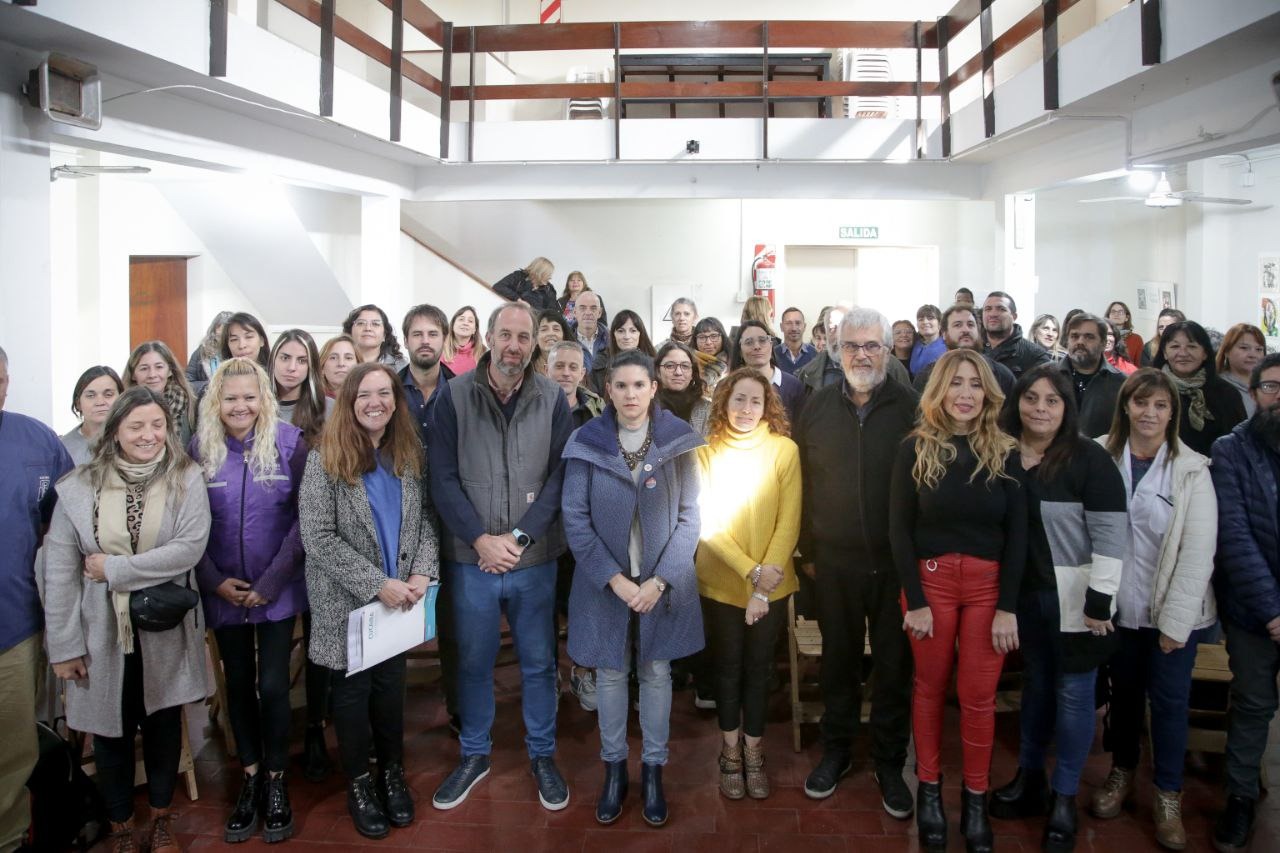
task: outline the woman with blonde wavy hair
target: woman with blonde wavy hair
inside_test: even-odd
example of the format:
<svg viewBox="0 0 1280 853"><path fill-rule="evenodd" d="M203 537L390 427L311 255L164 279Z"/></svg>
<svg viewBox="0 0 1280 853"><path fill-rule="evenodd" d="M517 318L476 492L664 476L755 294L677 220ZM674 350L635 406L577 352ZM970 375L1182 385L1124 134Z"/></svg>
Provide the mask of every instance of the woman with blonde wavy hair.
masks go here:
<svg viewBox="0 0 1280 853"><path fill-rule="evenodd" d="M290 716L290 654L296 617L308 609L297 499L308 450L301 429L281 420L272 381L256 360L236 358L220 363L202 399L198 432L188 450L204 473L212 519L211 536L196 571L208 626L212 630L225 669L228 712L243 773L241 792L224 826L224 840L230 844L249 840L262 822L263 840L270 843L291 837L293 819L284 776L287 764Z"/></svg>
<svg viewBox="0 0 1280 853"><path fill-rule="evenodd" d="M969 851L991 851L993 840L986 809L994 731L995 693L1005 654L1018 647L1016 608L1027 547L1027 511L1016 441L1001 430L997 423L1004 396L984 358L978 353L963 349L947 352L936 364L921 399L919 423L897 453L890 492L890 541L903 589L904 628L908 633L915 662L912 719L917 758L917 821L922 847L940 850L946 843L946 818L942 806L939 758L945 696L954 668L961 711L964 778L961 827Z"/></svg>

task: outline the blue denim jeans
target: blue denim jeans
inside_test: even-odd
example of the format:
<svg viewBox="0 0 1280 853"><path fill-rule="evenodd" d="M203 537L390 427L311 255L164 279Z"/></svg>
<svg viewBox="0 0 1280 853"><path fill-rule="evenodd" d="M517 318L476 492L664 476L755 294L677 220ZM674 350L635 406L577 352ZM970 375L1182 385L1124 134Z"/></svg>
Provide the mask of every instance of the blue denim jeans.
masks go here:
<svg viewBox="0 0 1280 853"><path fill-rule="evenodd" d="M1111 686L1111 738L1114 765L1133 770L1138 764L1147 699L1150 703L1151 736L1155 786L1162 791L1181 791L1188 733L1189 697L1197 646L1203 631L1193 631L1183 648L1164 655L1159 646L1159 631L1150 628L1132 629L1119 628L1120 647L1110 664Z"/></svg>
<svg viewBox="0 0 1280 853"><path fill-rule="evenodd" d="M1025 769L1038 770L1045 766L1048 747L1052 740L1056 746L1056 759L1050 787L1059 794L1073 796L1077 793L1081 773L1094 737L1096 717L1095 698L1096 669L1080 673L1063 672L1058 644L1060 613L1057 590L1037 590L1022 596L1018 614L1019 631L1024 664L1019 765Z"/></svg>
<svg viewBox="0 0 1280 853"><path fill-rule="evenodd" d="M639 714L642 736L642 761L646 764L665 765L667 761L672 691L669 661L656 660L638 665L637 672L639 687ZM628 654L624 670L597 668L596 676L597 711L601 737L601 758L606 762L619 762L628 758L627 727L629 704L629 669L632 655Z"/></svg>
<svg viewBox="0 0 1280 853"><path fill-rule="evenodd" d="M495 715L494 670L500 646L501 616L505 614L511 630L521 670L523 716L526 729L526 744L530 758L554 754L557 709L554 619L556 564L553 560L501 574L483 573L477 565L447 561L444 565L443 587L453 608L458 656L458 705L462 723L460 739L462 756L489 755L492 747L490 732Z"/></svg>

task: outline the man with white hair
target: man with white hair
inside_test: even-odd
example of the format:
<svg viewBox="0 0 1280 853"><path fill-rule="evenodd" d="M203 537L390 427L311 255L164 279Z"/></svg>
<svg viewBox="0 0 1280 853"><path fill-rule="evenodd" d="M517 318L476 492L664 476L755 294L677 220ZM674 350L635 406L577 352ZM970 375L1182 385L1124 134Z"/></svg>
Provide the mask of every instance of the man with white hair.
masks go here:
<svg viewBox="0 0 1280 853"><path fill-rule="evenodd" d="M38 758L35 707L43 614L35 576L36 551L57 499L53 484L75 466L62 443L49 427L30 417L4 410L9 382L8 356L0 347L0 730L6 733L0 740L0 850L13 850L23 843L30 820L29 797L25 784Z"/></svg>
<svg viewBox="0 0 1280 853"><path fill-rule="evenodd" d="M874 677L871 714L871 752L885 810L897 819L907 819L915 807L902 775L909 740L912 663L909 644L901 628L900 585L888 539L890 475L899 446L913 427L919 397L907 384L888 380L887 364L891 363L891 323L877 311L854 307L844 314L834 338L842 370L842 379L811 394L793 434L800 451L803 478L803 508L800 541L801 569L815 580L823 647L821 687L825 710L821 723L824 754L805 782L805 794L817 800L830 796L852 765L851 744L860 716L864 639L869 629Z"/></svg>
<svg viewBox="0 0 1280 853"><path fill-rule="evenodd" d="M794 372L795 377L801 380L812 393L830 385L839 385L843 380L844 372L841 366L841 358L839 350L840 328L842 320L853 307L848 303L841 303L828 309L825 317L826 339L826 348ZM888 377L908 386L912 385L910 376L905 367L896 359L888 359L885 366Z"/></svg>

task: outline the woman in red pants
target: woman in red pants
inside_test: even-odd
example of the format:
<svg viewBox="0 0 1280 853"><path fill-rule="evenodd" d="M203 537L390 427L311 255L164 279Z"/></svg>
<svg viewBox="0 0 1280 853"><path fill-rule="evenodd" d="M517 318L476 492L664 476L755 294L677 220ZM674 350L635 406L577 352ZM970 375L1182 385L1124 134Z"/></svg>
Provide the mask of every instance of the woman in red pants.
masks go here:
<svg viewBox="0 0 1280 853"><path fill-rule="evenodd" d="M953 350L938 360L922 396L919 423L898 452L891 487L891 545L903 588L904 629L908 632L915 663L912 712L918 775L917 820L921 845L931 850L945 847L947 829L942 803L939 764L945 694L954 668L958 668L957 688L961 711L964 778L961 830L970 853L993 849L986 804L994 730L995 692L1005 653L1017 647L1016 605L1027 546L1027 513L1016 442L997 427L1003 396L983 356L968 350Z"/></svg>

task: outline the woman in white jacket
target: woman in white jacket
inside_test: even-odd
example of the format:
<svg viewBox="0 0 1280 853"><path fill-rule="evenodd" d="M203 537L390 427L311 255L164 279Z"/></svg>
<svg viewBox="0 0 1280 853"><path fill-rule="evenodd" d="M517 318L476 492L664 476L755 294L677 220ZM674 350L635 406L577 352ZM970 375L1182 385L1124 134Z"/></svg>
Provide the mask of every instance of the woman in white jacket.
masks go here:
<svg viewBox="0 0 1280 853"><path fill-rule="evenodd" d="M1116 415L1105 445L1121 471L1129 497L1129 546L1117 599L1120 648L1111 664L1111 735L1113 766L1104 784L1091 798L1091 811L1099 818L1116 817L1133 789L1147 699L1151 702L1151 739L1153 752L1154 812L1157 842L1176 851L1187 845L1181 818L1181 797L1191 675L1199 639L1216 624L1216 604L1210 584L1217 533L1217 504L1207 459L1178 440L1179 410L1176 388L1164 374L1149 368L1137 371L1126 380L1119 393Z"/></svg>

